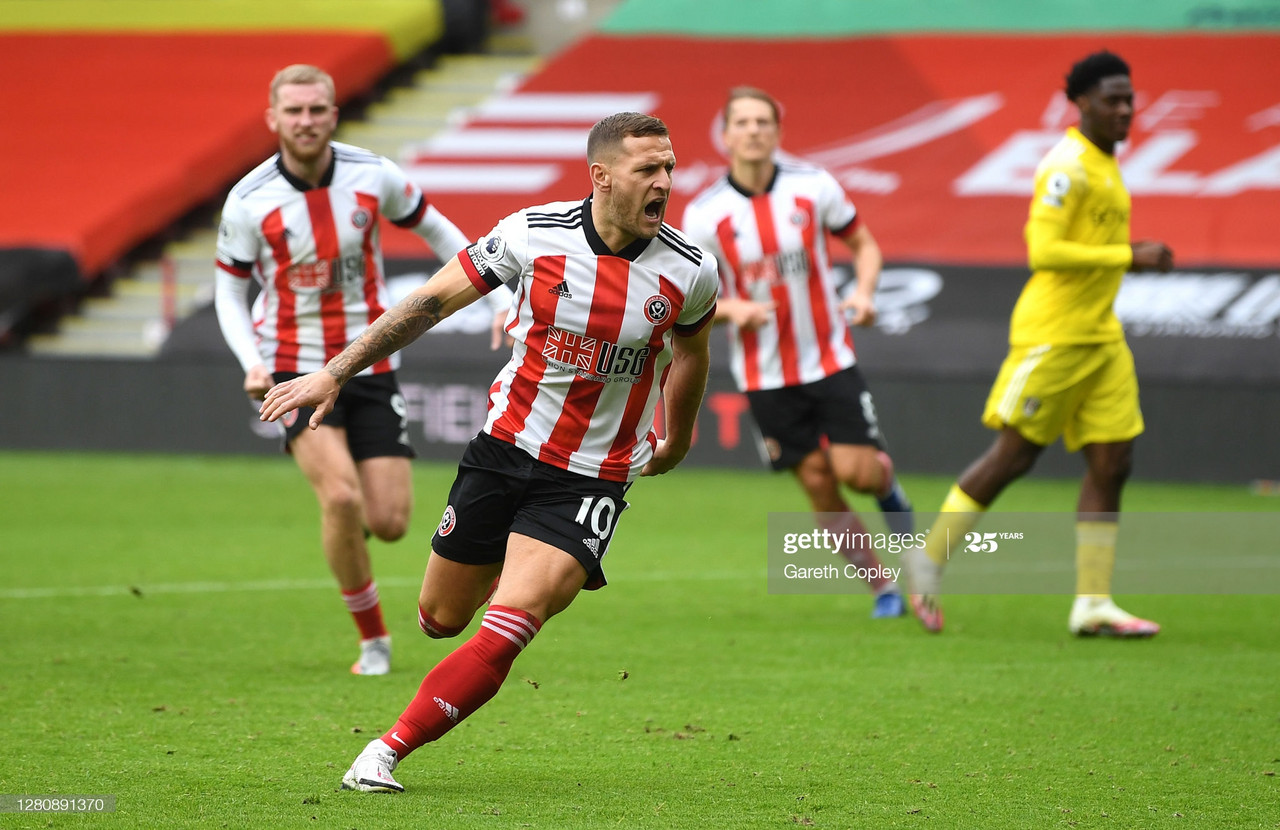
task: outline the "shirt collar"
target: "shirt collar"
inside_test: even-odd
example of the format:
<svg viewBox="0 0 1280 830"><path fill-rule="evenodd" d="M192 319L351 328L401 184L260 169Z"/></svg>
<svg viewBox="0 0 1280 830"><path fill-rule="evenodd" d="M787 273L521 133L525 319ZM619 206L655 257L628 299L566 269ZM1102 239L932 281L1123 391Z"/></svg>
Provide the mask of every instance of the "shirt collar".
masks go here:
<svg viewBox="0 0 1280 830"><path fill-rule="evenodd" d="M634 262L646 249L651 240L638 238L618 252L612 251L600 236L595 227L592 214L592 196L588 196L582 203L583 217L583 230L591 250L598 256L616 256Z"/></svg>
<svg viewBox="0 0 1280 830"><path fill-rule="evenodd" d="M729 185L746 198L751 198L760 194L755 193L747 189L733 177L731 173L727 173L726 176ZM771 192L777 180L779 173L779 167L775 161L773 172L763 191L763 195Z"/></svg>
<svg viewBox="0 0 1280 830"><path fill-rule="evenodd" d="M299 191L305 192L316 188L309 183L292 174L285 166L283 160L283 154L278 153L276 157L276 167L289 184ZM336 165L337 153L332 153L330 163L320 180L318 188L326 188L331 185Z"/></svg>

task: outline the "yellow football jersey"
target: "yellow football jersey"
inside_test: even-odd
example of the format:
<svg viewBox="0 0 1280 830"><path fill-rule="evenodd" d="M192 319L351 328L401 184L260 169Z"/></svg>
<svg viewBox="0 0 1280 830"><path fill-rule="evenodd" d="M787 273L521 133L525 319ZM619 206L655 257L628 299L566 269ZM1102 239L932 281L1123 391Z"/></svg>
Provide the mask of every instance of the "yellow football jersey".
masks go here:
<svg viewBox="0 0 1280 830"><path fill-rule="evenodd" d="M1113 307L1122 279L1132 262L1129 233L1130 199L1115 157L1101 151L1073 126L1041 162L1036 173L1034 193L1025 230L1031 275L1013 311L1010 329L1010 345L1093 343L1121 340L1124 334Z"/></svg>

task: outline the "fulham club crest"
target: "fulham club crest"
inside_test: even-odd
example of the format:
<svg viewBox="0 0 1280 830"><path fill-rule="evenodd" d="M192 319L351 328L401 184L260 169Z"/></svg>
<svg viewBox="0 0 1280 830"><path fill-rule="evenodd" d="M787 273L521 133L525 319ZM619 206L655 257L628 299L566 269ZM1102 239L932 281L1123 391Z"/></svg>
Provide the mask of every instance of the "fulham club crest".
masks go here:
<svg viewBox="0 0 1280 830"><path fill-rule="evenodd" d="M456 517L452 505L448 505L445 510L441 519L438 529L438 534L443 537L449 535L456 525Z"/></svg>
<svg viewBox="0 0 1280 830"><path fill-rule="evenodd" d="M645 300L644 310L646 318L650 323L656 326L665 322L668 318L671 312L671 308L670 301L664 296L660 294L656 294Z"/></svg>

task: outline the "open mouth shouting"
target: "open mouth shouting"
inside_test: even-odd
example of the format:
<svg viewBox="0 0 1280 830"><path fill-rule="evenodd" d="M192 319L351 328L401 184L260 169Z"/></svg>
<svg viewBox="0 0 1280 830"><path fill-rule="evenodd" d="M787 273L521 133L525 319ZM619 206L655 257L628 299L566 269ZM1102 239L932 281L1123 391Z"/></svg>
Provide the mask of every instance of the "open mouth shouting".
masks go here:
<svg viewBox="0 0 1280 830"><path fill-rule="evenodd" d="M666 201L666 197L657 197L646 203L644 207L644 214L647 221L653 224L660 224L663 220L665 213Z"/></svg>

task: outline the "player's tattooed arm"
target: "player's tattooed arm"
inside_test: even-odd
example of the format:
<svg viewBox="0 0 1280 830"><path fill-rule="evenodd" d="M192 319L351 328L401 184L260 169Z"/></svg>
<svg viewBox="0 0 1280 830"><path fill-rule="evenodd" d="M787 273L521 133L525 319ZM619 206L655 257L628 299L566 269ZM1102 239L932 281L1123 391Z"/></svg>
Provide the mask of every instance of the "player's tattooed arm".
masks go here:
<svg viewBox="0 0 1280 830"><path fill-rule="evenodd" d="M433 295L419 295L414 293L383 314L345 349L326 364L325 370L342 385L362 369L388 357L403 348L436 325L446 316L441 300Z"/></svg>
<svg viewBox="0 0 1280 830"><path fill-rule="evenodd" d="M315 407L309 422L311 429L318 428L327 414L332 411L342 386L360 371L400 350L454 312L481 297L455 257L428 281L382 315L338 355L331 359L322 370L278 384L269 390L259 411L262 421L275 421L290 411L306 406Z"/></svg>
<svg viewBox="0 0 1280 830"><path fill-rule="evenodd" d="M341 385L362 370L402 349L459 309L479 299L481 294L473 285L456 258L450 260L430 279L384 313L345 349L325 366L325 370Z"/></svg>

